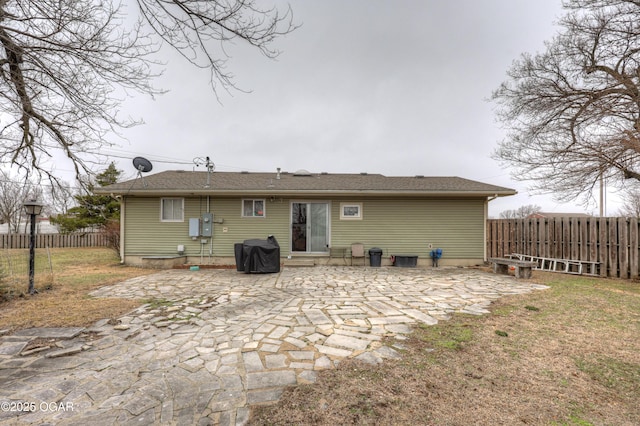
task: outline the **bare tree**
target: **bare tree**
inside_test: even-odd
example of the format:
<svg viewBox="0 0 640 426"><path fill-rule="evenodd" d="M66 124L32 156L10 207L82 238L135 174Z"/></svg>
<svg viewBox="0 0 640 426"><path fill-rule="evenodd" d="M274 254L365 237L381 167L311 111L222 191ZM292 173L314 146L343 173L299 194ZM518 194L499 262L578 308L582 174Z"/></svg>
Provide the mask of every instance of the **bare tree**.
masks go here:
<svg viewBox="0 0 640 426"><path fill-rule="evenodd" d="M557 198L564 200L580 198L586 202L601 177L618 186L624 178L640 179L640 0L567 0L563 3L567 13L559 22L562 31L546 45L546 50L535 55L524 54L512 64L507 80L493 93L492 99L498 104L497 116L507 131L507 136L493 155L506 165L514 168L514 178L531 181L533 189L555 193Z"/></svg>
<svg viewBox="0 0 640 426"><path fill-rule="evenodd" d="M152 86L153 78L162 72L153 56L165 43L175 49L194 65L211 69L214 92L218 81L226 89L234 87L231 73L225 68L227 56L224 47L231 40L243 40L268 57L274 57L279 53L270 46L277 37L293 29L290 10L283 16L275 9L262 9L252 0L131 0L128 9L118 0L0 0L0 157L2 163L16 166L27 179L33 175L48 178L52 184L61 184L51 164L52 156L57 161L65 157L73 166L76 176L92 174L91 163L99 154L99 148L107 144L106 135L140 122L118 116L118 107L124 96L135 92L153 96L163 91Z"/></svg>
<svg viewBox="0 0 640 426"><path fill-rule="evenodd" d="M74 199L75 192L73 187L68 182L60 181L60 185L56 186L50 186L49 191L46 195L45 206L48 215L63 214L67 213L69 209L75 205L75 197Z"/></svg>
<svg viewBox="0 0 640 426"><path fill-rule="evenodd" d="M177 50L184 58L197 67L211 69L211 84L215 88L219 82L225 90L236 87L233 80L233 74L226 69L226 62L229 57L224 45L235 39L239 39L258 50L268 58L276 58L280 52L271 46L278 37L293 31L296 27L292 21L292 13L290 7L283 15L275 8L260 8L255 0L136 0L142 18L167 44Z"/></svg>
<svg viewBox="0 0 640 426"><path fill-rule="evenodd" d="M541 207L537 205L525 205L513 210L506 210L501 212L499 216L502 219L517 219L526 218L532 214L537 213L541 211Z"/></svg>
<svg viewBox="0 0 640 426"><path fill-rule="evenodd" d="M635 185L631 188L628 188L625 192L623 196L623 203L618 212L617 215L623 217L627 217L640 218L640 186Z"/></svg>
<svg viewBox="0 0 640 426"><path fill-rule="evenodd" d="M6 172L0 170L0 223L7 223L9 234L18 232L21 222L23 206L24 201L28 199L30 194L29 186L14 179Z"/></svg>

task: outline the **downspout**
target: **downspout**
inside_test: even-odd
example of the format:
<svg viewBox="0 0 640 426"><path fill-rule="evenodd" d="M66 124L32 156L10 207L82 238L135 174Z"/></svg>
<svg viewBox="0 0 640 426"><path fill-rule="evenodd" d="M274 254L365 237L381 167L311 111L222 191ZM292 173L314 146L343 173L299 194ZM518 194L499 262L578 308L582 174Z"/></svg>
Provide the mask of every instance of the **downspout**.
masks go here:
<svg viewBox="0 0 640 426"><path fill-rule="evenodd" d="M125 239L125 229L124 225L125 221L125 204L126 198L123 196L120 203L120 249L120 263L123 264L125 263L125 243L124 245Z"/></svg>
<svg viewBox="0 0 640 426"><path fill-rule="evenodd" d="M214 231L214 221L212 217L211 226L210 249L209 252L209 264L212 264L213 244L213 239L215 234ZM211 214L210 205L210 197L211 196L207 195L207 212Z"/></svg>
<svg viewBox="0 0 640 426"><path fill-rule="evenodd" d="M492 197L488 197L485 203L484 219L483 240L484 241L483 248L483 258L484 262L488 262L487 249L487 223L489 218L488 217L488 207L489 203L497 198L498 198L498 194L494 194Z"/></svg>

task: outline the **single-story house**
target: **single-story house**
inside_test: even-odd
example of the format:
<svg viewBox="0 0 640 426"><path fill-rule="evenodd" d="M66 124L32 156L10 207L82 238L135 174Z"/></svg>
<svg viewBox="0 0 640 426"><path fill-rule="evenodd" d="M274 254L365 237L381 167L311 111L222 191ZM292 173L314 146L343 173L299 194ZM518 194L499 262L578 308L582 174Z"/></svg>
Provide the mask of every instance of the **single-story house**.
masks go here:
<svg viewBox="0 0 640 426"><path fill-rule="evenodd" d="M431 265L430 252L439 247L443 252L439 265L478 265L486 260L486 223L489 201L497 197L514 195L516 190L456 177L389 177L378 174L346 174L312 173L302 169L292 173L278 171L270 173L242 172L166 171L95 189L98 193L111 194L121 199L121 258L124 263L135 265L154 264L165 266L185 264L235 265L234 245L248 239L265 239L272 234L278 241L283 262L301 260L318 264L351 264L350 250L352 243L363 243L367 254L371 248L382 248L382 266L391 265L391 256L405 255L418 256L418 266Z"/></svg>

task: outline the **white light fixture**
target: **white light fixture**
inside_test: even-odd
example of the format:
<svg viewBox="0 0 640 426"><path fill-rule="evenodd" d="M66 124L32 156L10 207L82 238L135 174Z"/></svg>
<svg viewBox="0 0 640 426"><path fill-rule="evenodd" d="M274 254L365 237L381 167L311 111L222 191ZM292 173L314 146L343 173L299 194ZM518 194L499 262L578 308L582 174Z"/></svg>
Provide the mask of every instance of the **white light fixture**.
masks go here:
<svg viewBox="0 0 640 426"><path fill-rule="evenodd" d="M23 203L24 208L27 215L40 215L43 209L44 205L36 200L30 200L28 201Z"/></svg>

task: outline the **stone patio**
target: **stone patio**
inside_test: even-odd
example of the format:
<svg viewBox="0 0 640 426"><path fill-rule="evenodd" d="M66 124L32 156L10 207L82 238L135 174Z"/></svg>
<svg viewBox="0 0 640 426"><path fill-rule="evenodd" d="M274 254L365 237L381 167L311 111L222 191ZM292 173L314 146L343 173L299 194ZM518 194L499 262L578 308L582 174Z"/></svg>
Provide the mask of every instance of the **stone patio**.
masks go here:
<svg viewBox="0 0 640 426"><path fill-rule="evenodd" d="M344 358L355 357L372 364L401 356L401 343L415 323L435 324L457 311L480 316L486 312L492 301L505 295L525 293L547 287L507 276L495 275L474 269L451 268L425 269L382 267L315 267L311 268L285 268L278 274L250 275L228 270L170 270L132 279L93 292L93 297L121 297L155 301L139 308L115 322L103 320L86 329L26 330L0 337L0 424L48 424L65 425L158 424L241 425L247 422L251 405L276 402L286 386L314 382L319 371L333 367ZM55 347L25 354L24 350L32 339L54 332L58 335ZM395 344L384 346L381 339L386 336L395 337Z"/></svg>

